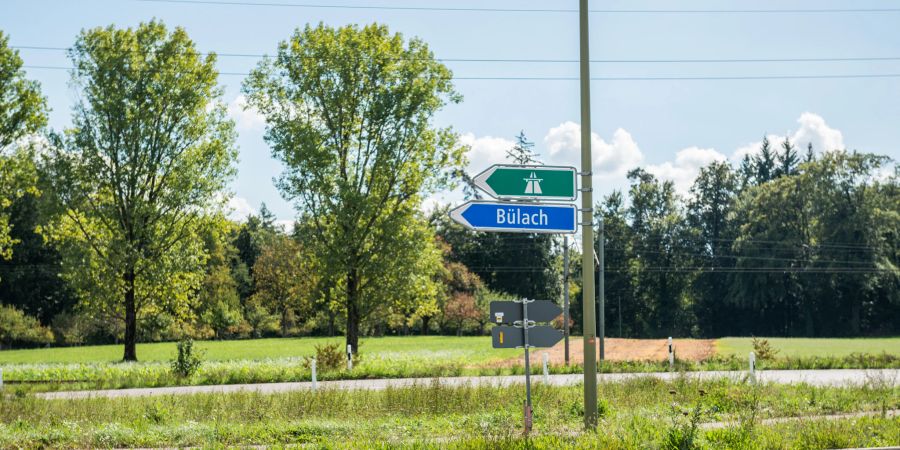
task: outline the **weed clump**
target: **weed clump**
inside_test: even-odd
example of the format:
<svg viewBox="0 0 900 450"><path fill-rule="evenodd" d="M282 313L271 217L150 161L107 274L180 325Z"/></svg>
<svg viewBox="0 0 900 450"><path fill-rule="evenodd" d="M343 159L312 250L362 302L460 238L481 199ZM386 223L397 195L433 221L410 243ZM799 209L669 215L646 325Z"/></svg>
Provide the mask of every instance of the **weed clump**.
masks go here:
<svg viewBox="0 0 900 450"><path fill-rule="evenodd" d="M337 370L346 364L346 356L341 350L340 344L336 343L328 343L330 344L314 345L316 354L315 357L317 368L323 372ZM307 368L311 367L311 362L313 358L306 356L304 364Z"/></svg>
<svg viewBox="0 0 900 450"><path fill-rule="evenodd" d="M186 378L191 376L197 372L202 364L202 352L195 351L194 346L194 342L190 337L177 343L177 354L175 359L171 362L171 366L173 373L182 378Z"/></svg>
<svg viewBox="0 0 900 450"><path fill-rule="evenodd" d="M752 339L752 344L756 358L763 361L769 361L775 359L778 352L775 348L771 346L770 342L766 339L761 339L754 337Z"/></svg>

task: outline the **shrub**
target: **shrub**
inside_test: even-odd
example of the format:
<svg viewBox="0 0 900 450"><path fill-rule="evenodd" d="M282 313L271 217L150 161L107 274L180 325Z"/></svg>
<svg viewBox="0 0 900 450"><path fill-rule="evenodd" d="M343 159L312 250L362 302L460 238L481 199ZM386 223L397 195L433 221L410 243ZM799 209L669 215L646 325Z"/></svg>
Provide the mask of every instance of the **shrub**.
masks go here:
<svg viewBox="0 0 900 450"><path fill-rule="evenodd" d="M0 350L4 346L9 347L15 344L23 344L29 346L47 344L53 341L53 333L47 328L42 326L38 320L25 314L24 312L11 306L0 306Z"/></svg>
<svg viewBox="0 0 900 450"><path fill-rule="evenodd" d="M752 344L756 358L760 360L765 361L773 360L777 354L779 350L774 349L771 345L767 339L761 339L754 337L752 339Z"/></svg>
<svg viewBox="0 0 900 450"><path fill-rule="evenodd" d="M323 371L336 370L342 368L346 363L346 355L342 352L340 344L336 343L331 344L315 345L317 369ZM311 358L307 357L305 365L309 367L311 363Z"/></svg>
<svg viewBox="0 0 900 450"><path fill-rule="evenodd" d="M87 315L76 312L63 312L53 317L51 327L57 344L62 345L81 345L85 343L90 335L95 331L94 321Z"/></svg>
<svg viewBox="0 0 900 450"><path fill-rule="evenodd" d="M177 375L184 378L189 377L195 373L200 367L202 363L202 353L194 350L193 345L193 341L190 337L177 343L177 356L172 362L172 371Z"/></svg>

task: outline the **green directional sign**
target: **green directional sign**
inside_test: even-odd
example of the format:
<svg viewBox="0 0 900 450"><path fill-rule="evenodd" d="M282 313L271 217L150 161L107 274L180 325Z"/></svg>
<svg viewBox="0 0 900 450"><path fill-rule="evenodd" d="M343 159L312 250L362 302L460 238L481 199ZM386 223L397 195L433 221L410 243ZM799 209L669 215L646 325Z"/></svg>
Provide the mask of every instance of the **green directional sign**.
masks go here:
<svg viewBox="0 0 900 450"><path fill-rule="evenodd" d="M495 165L474 177L474 184L489 195L499 199L533 199L556 200L576 200L576 179L577 171L574 167L519 165Z"/></svg>

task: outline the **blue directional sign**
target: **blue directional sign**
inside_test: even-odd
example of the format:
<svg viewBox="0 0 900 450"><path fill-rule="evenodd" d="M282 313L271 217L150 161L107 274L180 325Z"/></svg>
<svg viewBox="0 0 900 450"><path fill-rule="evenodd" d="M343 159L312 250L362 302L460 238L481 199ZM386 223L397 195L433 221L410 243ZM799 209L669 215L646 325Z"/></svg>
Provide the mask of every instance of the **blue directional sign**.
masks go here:
<svg viewBox="0 0 900 450"><path fill-rule="evenodd" d="M470 201L452 210L450 215L453 220L471 229L482 231L539 233L576 233L576 216L577 210L574 205L558 204L516 203L483 201Z"/></svg>

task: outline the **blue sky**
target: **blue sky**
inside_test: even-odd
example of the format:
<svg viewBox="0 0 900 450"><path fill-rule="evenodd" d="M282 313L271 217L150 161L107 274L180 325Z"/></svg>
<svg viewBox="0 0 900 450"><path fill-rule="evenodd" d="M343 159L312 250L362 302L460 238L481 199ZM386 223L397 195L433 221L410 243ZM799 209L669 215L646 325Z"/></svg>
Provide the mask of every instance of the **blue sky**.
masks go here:
<svg viewBox="0 0 900 450"><path fill-rule="evenodd" d="M683 192L699 166L715 159L732 159L755 147L766 132L777 139L790 135L801 147L812 141L820 152L827 147L843 147L900 157L900 78L871 79L755 80L594 81L592 100L596 187L601 194L625 186L624 171L636 165L648 166L656 175L676 181ZM576 59L578 54L577 15L568 13L395 11L140 2L129 0L0 0L0 28L10 36L11 46L69 47L81 29L111 25L132 26L155 17L172 26L184 26L201 50L228 53L270 54L296 27L322 22L333 26L378 21L395 31L427 41L439 58L538 59ZM900 13L853 13L726 14L592 13L592 59L749 59L879 57L900 57ZM546 162L578 166L578 83L574 81L507 81L457 80L456 87L466 97L462 104L450 106L436 118L437 125L454 127L471 147L472 172L501 161L514 136L524 130ZM270 180L281 171L262 139L263 124L255 114L239 109L241 76L221 76L225 97L238 124L240 153L239 174L233 183L235 217L257 209L264 201L282 221L293 218L293 207L282 199ZM591 65L594 77L661 77L878 74L900 73L900 61L842 62L692 63L598 63ZM641 1L591 1L593 9L771 9L883 8L899 6L890 0L849 1ZM578 64L453 62L448 64L459 77L577 77ZM319 0L319 4L577 9L577 0L344 0L337 2ZM56 129L68 127L75 93L69 86L66 70L28 69L28 77L39 80L52 108L51 126ZM29 66L68 66L64 52L23 49L20 54ZM257 62L256 58L220 57L220 71L247 73ZM428 201L458 201L459 193L440 193Z"/></svg>

